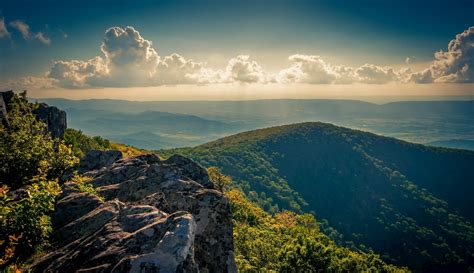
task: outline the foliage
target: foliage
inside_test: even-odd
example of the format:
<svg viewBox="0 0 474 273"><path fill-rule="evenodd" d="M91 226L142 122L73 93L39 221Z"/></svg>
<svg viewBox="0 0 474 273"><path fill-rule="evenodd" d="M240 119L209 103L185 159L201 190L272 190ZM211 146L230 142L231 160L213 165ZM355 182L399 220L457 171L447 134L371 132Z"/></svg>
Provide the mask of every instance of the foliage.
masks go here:
<svg viewBox="0 0 474 273"><path fill-rule="evenodd" d="M90 182L92 179L91 177L87 176L80 175L76 173L72 176L72 178L68 181L74 183L75 185L79 191L89 193L93 195L98 197L103 203L105 199L101 196L97 190Z"/></svg>
<svg viewBox="0 0 474 273"><path fill-rule="evenodd" d="M128 145L119 143L111 143L111 149L117 150L121 152L122 152L123 157L126 158L134 156L141 155L147 153L147 151Z"/></svg>
<svg viewBox="0 0 474 273"><path fill-rule="evenodd" d="M94 150L117 150L122 152L124 158L143 154L147 151L140 149L136 148L132 146L119 143L115 143L101 137L97 136L92 137L85 134L82 131L70 128L67 128L65 134L63 138L66 144L70 145L73 151L74 155L80 158L86 155L89 151Z"/></svg>
<svg viewBox="0 0 474 273"><path fill-rule="evenodd" d="M319 225L313 215L307 214L298 215L292 212L284 211L272 217L247 199L242 192L234 189L226 193L231 203L234 225L234 245L237 265L240 272L322 272L407 272L406 268L400 268L384 263L379 256L372 253L357 252L338 246L328 237L319 231Z"/></svg>
<svg viewBox="0 0 474 273"><path fill-rule="evenodd" d="M474 211L472 207L472 194L474 186L470 181L474 181L474 152L426 147L368 133L321 123L303 123L256 130L227 137L201 146L160 151L161 155L178 154L190 157L204 166L215 166L234 178L236 187L242 190L251 201L256 203L266 211L275 214L284 210L317 214L322 223L321 229L339 243L356 250L377 251L385 261L408 266L413 269L433 272L442 271L465 271L474 265Z"/></svg>
<svg viewBox="0 0 474 273"><path fill-rule="evenodd" d="M9 271L16 271L18 266L34 253L47 245L47 240L52 228L49 215L54 208L55 198L60 194L59 178L71 167L79 161L73 154L71 150L62 140L52 138L48 132L45 124L36 118L33 111L38 105L28 103L25 93L19 95L15 95L9 104L8 117L11 128L6 128L0 125L0 181L2 185L0 189L0 268Z"/></svg>
<svg viewBox="0 0 474 273"><path fill-rule="evenodd" d="M209 177L210 181L216 186L219 191L223 192L228 190L232 182L232 178L229 176L222 174L217 167L209 167L207 170Z"/></svg>
<svg viewBox="0 0 474 273"><path fill-rule="evenodd" d="M8 187L2 186L0 193L0 249L2 254L0 258L0 267L1 267L17 260L22 260L30 256L37 249L45 244L51 231L51 226L49 212L53 210L56 196L60 194L60 188L57 181L47 181L46 176L41 174L32 178L31 185L25 187L25 192L20 192L16 199L12 199L8 194Z"/></svg>
<svg viewBox="0 0 474 273"><path fill-rule="evenodd" d="M109 140L104 139L99 136L90 137L82 133L82 131L73 129L71 128L67 128L63 137L66 144L71 145L74 155L80 158L92 150L107 150L111 148L111 144Z"/></svg>
<svg viewBox="0 0 474 273"><path fill-rule="evenodd" d="M33 111L38 105L28 103L25 92L24 94L14 96L9 106L9 119L11 126L11 130L0 125L0 181L13 189L32 183L34 177L40 173L48 179L59 177L63 174L65 170L74 165L77 161L70 149L63 141L57 139L53 139L49 133L46 133L46 125L35 117Z"/></svg>

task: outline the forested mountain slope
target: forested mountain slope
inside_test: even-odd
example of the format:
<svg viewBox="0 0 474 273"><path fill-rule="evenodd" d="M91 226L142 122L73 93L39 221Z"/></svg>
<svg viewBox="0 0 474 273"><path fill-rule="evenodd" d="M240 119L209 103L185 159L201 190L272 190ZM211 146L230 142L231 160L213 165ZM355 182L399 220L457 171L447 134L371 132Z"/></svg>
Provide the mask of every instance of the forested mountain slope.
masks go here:
<svg viewBox="0 0 474 273"><path fill-rule="evenodd" d="M191 157L206 166L219 166L224 173L231 175L252 200L256 201L267 210L273 212L284 209L314 213L318 219L325 219L340 235L333 232L332 236L357 248L371 248L382 255L385 260L408 266L413 269L423 271L449 270L467 271L474 263L474 229L472 223L474 219L472 191L474 187L474 152L459 150L428 147L322 123L301 123L246 132L218 140L198 147L160 151L164 155L178 153Z"/></svg>

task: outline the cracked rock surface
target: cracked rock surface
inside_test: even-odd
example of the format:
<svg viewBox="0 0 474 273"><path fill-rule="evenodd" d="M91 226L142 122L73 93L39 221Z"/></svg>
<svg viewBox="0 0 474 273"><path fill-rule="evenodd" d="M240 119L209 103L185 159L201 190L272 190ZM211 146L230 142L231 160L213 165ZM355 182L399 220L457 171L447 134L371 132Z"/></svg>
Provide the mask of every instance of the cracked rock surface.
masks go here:
<svg viewBox="0 0 474 273"><path fill-rule="evenodd" d="M45 272L236 272L233 251L232 225L230 207L225 196L214 188L208 178L206 170L187 158L175 155L167 160L161 160L157 155L144 155L110 162L102 158L110 158L111 153L94 151L91 160L99 156L101 164L83 162L81 171L84 175L92 177L91 184L95 187L100 196L80 191L75 183L67 183L63 185L63 190L52 218L54 231L52 242L54 251L36 261L34 265L34 271ZM90 166L95 168L87 170L83 166Z"/></svg>

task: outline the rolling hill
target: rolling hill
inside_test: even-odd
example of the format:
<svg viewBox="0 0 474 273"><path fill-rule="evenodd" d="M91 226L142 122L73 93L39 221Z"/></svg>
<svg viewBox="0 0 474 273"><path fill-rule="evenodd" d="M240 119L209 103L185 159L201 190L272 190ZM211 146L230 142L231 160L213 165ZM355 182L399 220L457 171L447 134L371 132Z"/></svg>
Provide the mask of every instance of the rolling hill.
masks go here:
<svg viewBox="0 0 474 273"><path fill-rule="evenodd" d="M327 221L326 233L340 242L357 249L372 249L381 255L386 261L407 266L415 271L432 272L467 272L474 264L474 200L472 194L474 187L474 152L462 150L428 147L382 136L323 123L302 123L251 131L223 138L197 147L158 151L162 155L167 156L176 153L188 156L205 166L219 166L224 173L232 176L241 189L254 201L271 213L284 209L300 212L312 212L320 220Z"/></svg>
<svg viewBox="0 0 474 273"><path fill-rule="evenodd" d="M157 149L199 145L226 136L240 132L273 126L300 122L321 121L355 129L360 129L413 142L422 143L448 139L474 139L474 101L406 101L378 104L355 100L315 99L311 100L294 100L290 99L241 101L147 101L95 100L40 99L39 101L48 103L65 110L68 115L68 124L89 134L104 136L117 141L128 141L128 144ZM123 132L145 132L159 135L168 144L164 146L162 141L151 142L139 137L122 137ZM187 131L170 142L168 138L181 131Z"/></svg>

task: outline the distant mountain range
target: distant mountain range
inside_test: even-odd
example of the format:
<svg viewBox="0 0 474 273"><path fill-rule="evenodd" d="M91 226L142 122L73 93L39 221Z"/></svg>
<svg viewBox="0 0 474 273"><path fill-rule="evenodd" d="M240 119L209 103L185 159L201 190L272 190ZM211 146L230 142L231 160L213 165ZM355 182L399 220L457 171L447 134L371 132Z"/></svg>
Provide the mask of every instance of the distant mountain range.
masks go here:
<svg viewBox="0 0 474 273"><path fill-rule="evenodd" d="M234 178L236 184L254 201L270 212L283 209L314 213L318 219L327 220L326 233L338 241L357 249L372 249L381 255L386 261L408 266L416 271L433 272L466 272L474 263L474 179L474 152L462 150L430 147L323 123L302 123L256 130L238 134L192 148L186 148L158 151L160 155L168 156L176 153L188 156L205 166L217 166Z"/></svg>
<svg viewBox="0 0 474 273"><path fill-rule="evenodd" d="M355 129L359 129L419 143L425 143L448 139L459 139L474 140L474 101L414 101L387 103L382 105L354 100L266 100L244 101L190 101L168 102L145 102L114 100L88 100L40 99L50 105L54 105L67 111L69 126L93 135L101 135L117 141L122 141L127 144L156 149L197 145L239 132L278 125L310 121L318 121L331 123ZM133 133L144 132L151 136L156 135L161 139L149 140Z"/></svg>
<svg viewBox="0 0 474 273"><path fill-rule="evenodd" d="M474 150L474 140L453 139L452 139L450 140L443 140L430 142L426 143L426 145L444 147L449 148L453 148L470 150Z"/></svg>

